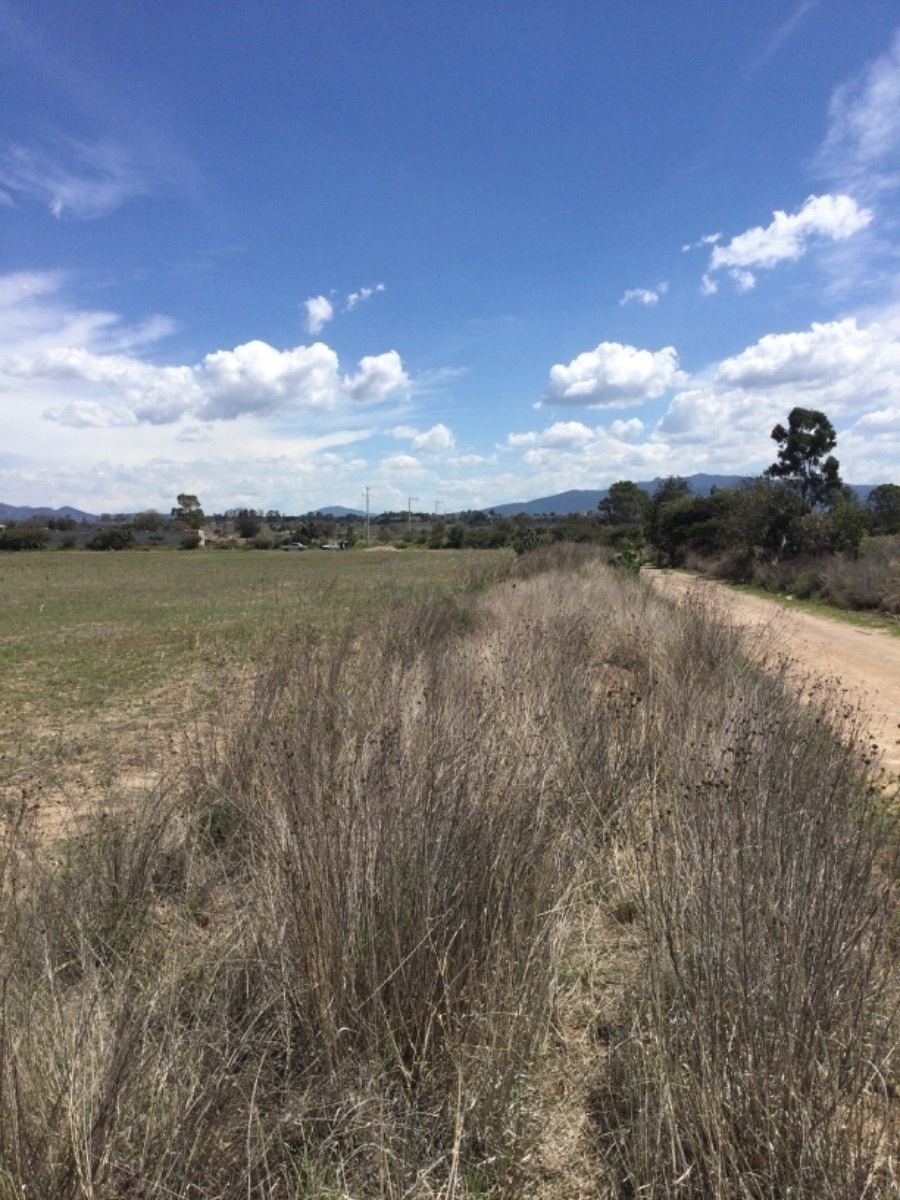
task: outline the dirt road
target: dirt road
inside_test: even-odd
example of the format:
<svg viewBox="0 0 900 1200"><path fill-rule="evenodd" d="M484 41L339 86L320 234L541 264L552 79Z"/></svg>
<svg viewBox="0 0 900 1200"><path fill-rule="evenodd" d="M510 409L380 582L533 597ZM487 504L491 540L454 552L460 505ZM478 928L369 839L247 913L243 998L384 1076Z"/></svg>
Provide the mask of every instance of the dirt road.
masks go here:
<svg viewBox="0 0 900 1200"><path fill-rule="evenodd" d="M723 607L736 622L751 627L771 626L779 647L802 674L818 674L858 699L867 718L869 735L880 749L884 769L892 776L900 776L900 638L884 630L853 625L843 620L815 616L766 599L740 593L713 581L674 572L653 570L644 574L655 586L677 599L690 594L705 596Z"/></svg>

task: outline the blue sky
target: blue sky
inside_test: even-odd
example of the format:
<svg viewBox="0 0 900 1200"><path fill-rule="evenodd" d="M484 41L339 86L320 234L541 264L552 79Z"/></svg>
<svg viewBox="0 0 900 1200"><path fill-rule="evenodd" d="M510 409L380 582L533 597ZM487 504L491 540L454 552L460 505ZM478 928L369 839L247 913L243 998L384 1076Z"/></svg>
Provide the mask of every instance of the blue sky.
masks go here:
<svg viewBox="0 0 900 1200"><path fill-rule="evenodd" d="M333 503L359 507L368 485L373 507L451 511L667 474L758 473L775 458L769 430L797 404L824 410L835 424L844 478L861 484L900 480L900 16L896 0L517 0L193 0L0 0L0 413L0 501L77 506L93 511L169 510L178 491L196 492L209 511L242 506L297 512Z"/></svg>

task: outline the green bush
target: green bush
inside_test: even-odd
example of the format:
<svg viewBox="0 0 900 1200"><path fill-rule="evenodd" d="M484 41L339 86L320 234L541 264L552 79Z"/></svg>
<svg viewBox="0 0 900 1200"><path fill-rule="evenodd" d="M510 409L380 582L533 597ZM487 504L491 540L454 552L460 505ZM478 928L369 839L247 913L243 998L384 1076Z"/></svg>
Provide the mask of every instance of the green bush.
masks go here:
<svg viewBox="0 0 900 1200"><path fill-rule="evenodd" d="M97 551L115 551L127 549L134 545L134 535L132 529L127 526L111 526L98 531L86 544L87 549Z"/></svg>
<svg viewBox="0 0 900 1200"><path fill-rule="evenodd" d="M22 551L43 549L49 539L49 532L45 529L38 527L21 526L0 531L0 551Z"/></svg>

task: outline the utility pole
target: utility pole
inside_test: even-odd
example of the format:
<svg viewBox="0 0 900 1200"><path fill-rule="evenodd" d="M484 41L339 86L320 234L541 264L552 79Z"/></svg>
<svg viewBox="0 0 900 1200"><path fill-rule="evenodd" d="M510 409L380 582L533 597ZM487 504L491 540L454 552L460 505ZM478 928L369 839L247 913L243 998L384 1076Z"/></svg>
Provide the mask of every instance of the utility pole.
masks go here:
<svg viewBox="0 0 900 1200"><path fill-rule="evenodd" d="M365 504L365 515L366 543L368 547L370 538L369 529L370 487L366 486L364 490Z"/></svg>
<svg viewBox="0 0 900 1200"><path fill-rule="evenodd" d="M411 536L411 523L412 503L418 501L418 497L408 497L408 532Z"/></svg>

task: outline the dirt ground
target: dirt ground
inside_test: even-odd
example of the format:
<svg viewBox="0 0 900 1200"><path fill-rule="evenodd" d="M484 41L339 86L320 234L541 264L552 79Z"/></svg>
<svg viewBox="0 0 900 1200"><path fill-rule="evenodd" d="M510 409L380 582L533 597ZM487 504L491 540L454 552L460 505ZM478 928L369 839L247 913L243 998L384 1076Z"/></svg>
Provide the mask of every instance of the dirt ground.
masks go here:
<svg viewBox="0 0 900 1200"><path fill-rule="evenodd" d="M792 669L800 676L817 675L834 684L859 702L872 740L878 746L884 770L895 779L900 775L900 639L887 631L811 614L779 603L740 592L714 581L677 572L650 570L644 576L667 594L676 598L702 595L723 608L734 621L751 628L769 627L779 650L791 661Z"/></svg>

